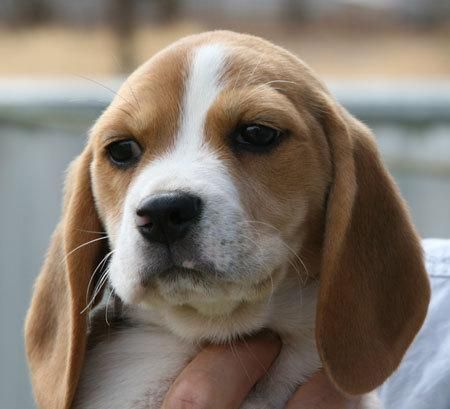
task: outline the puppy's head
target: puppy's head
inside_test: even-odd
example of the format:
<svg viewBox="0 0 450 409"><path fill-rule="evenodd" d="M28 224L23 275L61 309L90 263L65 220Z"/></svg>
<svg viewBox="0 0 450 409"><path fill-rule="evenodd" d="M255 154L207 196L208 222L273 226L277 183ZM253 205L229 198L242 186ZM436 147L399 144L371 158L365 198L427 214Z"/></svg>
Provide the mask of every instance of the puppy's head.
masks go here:
<svg viewBox="0 0 450 409"><path fill-rule="evenodd" d="M249 37L226 34L211 34L185 40L164 51L141 68L125 83L115 100L94 127L91 138L94 158L91 167L94 195L100 216L111 240L112 253L108 276L115 291L125 302L157 307L170 327L183 337L224 340L237 333L247 332L261 327L270 292L287 272L294 249L298 250L307 235L308 221L314 218L319 225L332 172L326 138L308 105L308 90L312 85L297 62L289 54L277 50L274 54L266 43Z"/></svg>
<svg viewBox="0 0 450 409"><path fill-rule="evenodd" d="M325 367L339 388L355 395L375 388L395 369L423 320L428 300L428 288L419 244L398 192L380 161L369 131L342 109L303 63L286 51L255 37L225 32L214 32L186 38L158 54L131 75L93 129L87 147L70 172L64 215L37 286L27 322L27 346L37 398L45 402L45 389L54 382L62 385L53 396L69 405L82 363L85 339L85 318L81 315L97 263L103 258L110 258L107 272L112 287L124 302L158 310L167 326L183 337L221 340L264 327L271 293L290 274L304 274L321 282L317 316L317 344ZM71 258L69 252L92 238L92 232L106 230L111 254L96 241ZM51 315L55 319L45 327L42 320ZM298 254L304 260L300 269L295 265ZM62 339L70 340L68 345L60 346Z"/></svg>

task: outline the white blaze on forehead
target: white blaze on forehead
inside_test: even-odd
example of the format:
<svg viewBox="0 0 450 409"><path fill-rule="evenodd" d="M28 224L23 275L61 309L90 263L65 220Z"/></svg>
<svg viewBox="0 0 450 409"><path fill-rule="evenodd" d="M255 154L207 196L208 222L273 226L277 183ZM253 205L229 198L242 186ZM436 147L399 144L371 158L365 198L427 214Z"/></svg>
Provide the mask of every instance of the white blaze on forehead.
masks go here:
<svg viewBox="0 0 450 409"><path fill-rule="evenodd" d="M187 149L191 150L200 148L204 141L204 128L206 116L209 109L221 91L221 87L219 81L223 70L225 55L225 48L219 44L212 44L198 48L195 52L191 68L186 83L183 103L182 108L182 120L177 142L177 148L182 150Z"/></svg>
<svg viewBox="0 0 450 409"><path fill-rule="evenodd" d="M187 190L198 194L215 195L227 195L233 199L237 199L237 194L225 165L211 147L205 137L205 123L208 112L222 90L221 78L224 70L227 53L227 48L220 44L209 44L198 48L194 50L187 72L181 108L180 126L175 136L174 141L165 153L151 163L136 180L136 185L140 185L139 192L140 199L146 196L160 191L181 190Z"/></svg>

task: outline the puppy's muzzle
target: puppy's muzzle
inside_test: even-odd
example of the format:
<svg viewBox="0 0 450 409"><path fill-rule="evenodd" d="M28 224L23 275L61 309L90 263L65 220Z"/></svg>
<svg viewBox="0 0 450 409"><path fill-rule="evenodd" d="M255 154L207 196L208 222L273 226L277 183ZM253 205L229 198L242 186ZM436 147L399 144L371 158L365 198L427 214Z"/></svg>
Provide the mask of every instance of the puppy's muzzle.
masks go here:
<svg viewBox="0 0 450 409"><path fill-rule="evenodd" d="M203 205L202 200L197 196L190 193L177 191L179 192L169 192L150 196L143 200L136 211L136 225L143 238L149 242L155 242L170 245L186 236L189 231L196 225L200 218Z"/></svg>

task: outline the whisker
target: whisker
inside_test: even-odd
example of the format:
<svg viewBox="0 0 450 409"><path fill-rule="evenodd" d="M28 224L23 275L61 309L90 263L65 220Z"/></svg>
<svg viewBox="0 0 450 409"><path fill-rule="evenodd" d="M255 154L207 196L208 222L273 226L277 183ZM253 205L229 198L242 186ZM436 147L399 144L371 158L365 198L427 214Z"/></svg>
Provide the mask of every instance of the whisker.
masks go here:
<svg viewBox="0 0 450 409"><path fill-rule="evenodd" d="M247 94L246 99L250 99L248 98L255 96L253 95L260 91L263 91L264 87L268 86L272 84L280 83L284 83L297 84L296 82L287 80L273 80L260 84L253 89L252 91ZM282 89L274 88L280 91L282 91Z"/></svg>
<svg viewBox="0 0 450 409"><path fill-rule="evenodd" d="M102 288L106 283L109 277L109 270L107 269L103 275L101 277L94 290L94 293L92 298L91 303L93 302L100 292Z"/></svg>
<svg viewBox="0 0 450 409"><path fill-rule="evenodd" d="M136 103L138 107L139 111L141 111L141 107L139 102L133 89L129 81L129 79L128 78L125 82L127 85Z"/></svg>
<svg viewBox="0 0 450 409"><path fill-rule="evenodd" d="M251 221L249 220L244 222L250 223L259 223L274 229L280 233L280 243L296 257L296 260L298 260L306 273L306 277L310 276L309 272L304 263L301 259L299 255L281 238L281 231L274 226L267 223L256 221ZM300 292L300 300L302 300L302 289L308 279L304 279L296 264L288 257L288 262L297 274L297 278L299 282ZM299 302L302 303L302 301Z"/></svg>
<svg viewBox="0 0 450 409"><path fill-rule="evenodd" d="M111 251L105 255L94 270L92 274L87 287L85 300L87 304L88 302L89 292L91 284L98 270L99 271L100 271L107 261L107 260L114 252L114 250L113 250Z"/></svg>
<svg viewBox="0 0 450 409"><path fill-rule="evenodd" d="M111 287L110 292L106 303L105 316L105 321L108 326L110 326L110 323L108 319L108 310L110 302L111 296L113 295L114 291Z"/></svg>
<svg viewBox="0 0 450 409"><path fill-rule="evenodd" d="M245 64L242 64L241 68L240 68L237 76L234 82L232 89L234 91L236 90L242 71L244 70ZM251 73L250 74L248 81L246 81L249 85L251 80L253 76L263 57L262 54L261 54L259 59L257 63L254 67ZM242 94L242 90L239 94L240 95Z"/></svg>
<svg viewBox="0 0 450 409"><path fill-rule="evenodd" d="M104 236L104 237L97 238L84 243L78 246L74 249L72 250L68 253L66 255L61 262L62 265L67 260L68 257L78 250L88 245L98 241L108 239L108 236Z"/></svg>
<svg viewBox="0 0 450 409"><path fill-rule="evenodd" d="M287 83L295 85L298 85L298 83L293 81L285 80L274 80L267 82L261 85L269 85L275 83Z"/></svg>
<svg viewBox="0 0 450 409"><path fill-rule="evenodd" d="M252 220L245 220L239 223L241 224L246 223L255 231L259 234L258 230L250 225L253 223L259 223L263 225L267 226L279 232L279 236L281 244L293 254L294 254L297 260L299 260L305 271L308 277L309 273L305 265L298 254L282 239L281 235L281 231L274 226L270 224L263 222ZM295 272L299 285L299 298L300 306L301 308L303 297L302 290L306 281L303 277L296 264L288 257L288 262ZM273 280L270 274L271 283L273 287ZM271 302L272 293L269 299Z"/></svg>
<svg viewBox="0 0 450 409"><path fill-rule="evenodd" d="M113 89L98 81L88 77L82 76L84 75L74 74L75 75L78 77L86 80L96 84L111 92L112 94L117 96L127 103L127 104L131 105L129 101L117 92L113 90Z"/></svg>
<svg viewBox="0 0 450 409"><path fill-rule="evenodd" d="M86 306L80 313L81 314L82 314L90 308L104 285L107 281L109 273L109 272L110 271L106 270L101 277L94 290L94 293L90 301Z"/></svg>
<svg viewBox="0 0 450 409"><path fill-rule="evenodd" d="M274 291L275 291L274 286L274 284L271 272L266 263L263 264L264 270L270 279L271 283L271 292L269 296L266 304L268 305L271 303ZM262 258L263 254L262 250L262 246L257 242L251 238L241 233L242 236L246 239L252 242L257 248ZM259 235L259 233L256 229L252 229Z"/></svg>
<svg viewBox="0 0 450 409"><path fill-rule="evenodd" d="M295 257L300 263L304 269L308 277L310 274L305 264L298 254L282 239L280 230L274 226L268 223L263 222L254 220L245 220L241 222L244 223L249 223L249 224L253 223L257 224L261 224L268 227L273 229L280 233L280 238L282 243Z"/></svg>
<svg viewBox="0 0 450 409"><path fill-rule="evenodd" d="M115 107L127 115L133 120L135 120L135 117L129 112L122 107Z"/></svg>
<svg viewBox="0 0 450 409"><path fill-rule="evenodd" d="M253 77L262 60L263 56L262 52L260 56L260 57L257 63L254 67L251 73L250 74L250 78L249 76L248 83L250 84Z"/></svg>
<svg viewBox="0 0 450 409"><path fill-rule="evenodd" d="M275 291L273 278L271 274L269 274L269 276L271 284L271 292L268 299L267 304L267 305L271 304L272 298Z"/></svg>
<svg viewBox="0 0 450 409"><path fill-rule="evenodd" d="M98 231L88 230L80 229L76 229L77 231L89 233L98 234L109 234L105 231Z"/></svg>
<svg viewBox="0 0 450 409"><path fill-rule="evenodd" d="M233 85L231 89L233 91L235 91L237 87L238 82L240 78L240 76L244 68L244 63L239 70L238 74L235 79L233 83Z"/></svg>

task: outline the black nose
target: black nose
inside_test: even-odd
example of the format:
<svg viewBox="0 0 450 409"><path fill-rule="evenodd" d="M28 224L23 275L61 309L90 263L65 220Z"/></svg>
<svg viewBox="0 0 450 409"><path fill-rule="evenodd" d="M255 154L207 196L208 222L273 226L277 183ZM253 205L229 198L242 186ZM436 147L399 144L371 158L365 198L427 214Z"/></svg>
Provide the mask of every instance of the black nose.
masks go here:
<svg viewBox="0 0 450 409"><path fill-rule="evenodd" d="M184 237L190 229L198 220L202 210L202 202L200 198L192 194L180 192L166 193L151 196L143 201L136 211L136 220L137 226L141 234L149 241L170 244Z"/></svg>

